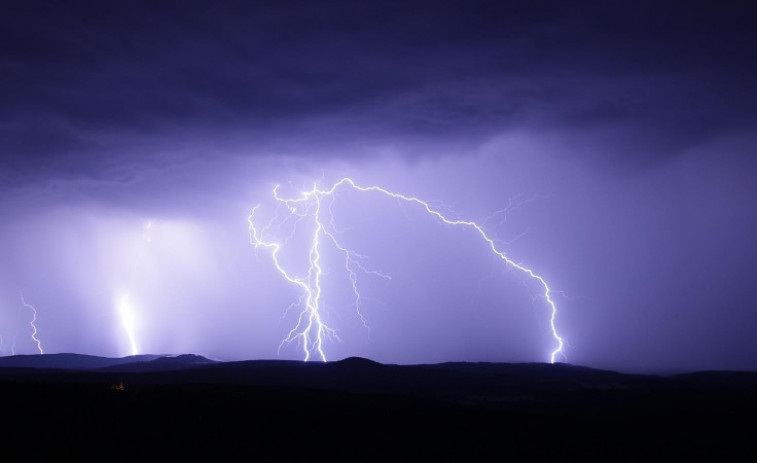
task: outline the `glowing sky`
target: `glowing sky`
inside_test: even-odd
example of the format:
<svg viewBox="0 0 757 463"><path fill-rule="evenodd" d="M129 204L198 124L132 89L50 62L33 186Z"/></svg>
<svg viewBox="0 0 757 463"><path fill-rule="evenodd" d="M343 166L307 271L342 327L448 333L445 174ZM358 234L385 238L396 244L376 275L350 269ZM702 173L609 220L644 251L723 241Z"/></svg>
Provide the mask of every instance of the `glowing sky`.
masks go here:
<svg viewBox="0 0 757 463"><path fill-rule="evenodd" d="M120 356L136 353L194 353L227 360L262 358L302 359L302 348L280 344L297 322L299 290L276 271L270 254L251 246L247 220L254 206L275 211L273 188L286 197L349 178L423 200L455 220L476 221L512 261L535 270L551 286L559 313L555 320L569 363L638 371L757 368L757 287L754 283L757 227L757 120L755 12L741 2L567 2L557 1L375 2L68 2L8 1L0 21L0 355L67 352ZM501 262L482 241L401 201L343 192L330 205L334 228L369 271L356 273L361 296L358 312L340 252L324 255L324 313L339 337L324 344L330 360L356 355L391 363L469 361L547 361L554 347L548 308L536 287ZM285 255L293 269L303 264L299 253ZM306 244L289 228L293 250Z"/></svg>

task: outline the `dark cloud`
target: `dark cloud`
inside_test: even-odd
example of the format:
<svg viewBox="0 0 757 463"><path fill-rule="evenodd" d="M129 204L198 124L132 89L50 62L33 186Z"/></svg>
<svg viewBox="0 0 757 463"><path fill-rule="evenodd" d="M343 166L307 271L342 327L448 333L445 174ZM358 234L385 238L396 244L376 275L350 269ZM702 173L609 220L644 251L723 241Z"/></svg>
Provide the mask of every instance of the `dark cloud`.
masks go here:
<svg viewBox="0 0 757 463"><path fill-rule="evenodd" d="M416 136L478 142L496 133L521 128L554 131L576 141L584 156L635 165L673 156L691 146L735 130L747 130L754 125L752 84L757 76L753 60L757 47L752 30L754 11L742 2L570 2L383 2L369 5L350 2L31 2L7 2L2 21L0 55L2 100L0 142L6 165L34 169L49 156L94 152L106 145L137 137L150 144L167 145L193 137L242 138L288 146L293 140L306 144L328 138L330 144L398 140Z"/></svg>

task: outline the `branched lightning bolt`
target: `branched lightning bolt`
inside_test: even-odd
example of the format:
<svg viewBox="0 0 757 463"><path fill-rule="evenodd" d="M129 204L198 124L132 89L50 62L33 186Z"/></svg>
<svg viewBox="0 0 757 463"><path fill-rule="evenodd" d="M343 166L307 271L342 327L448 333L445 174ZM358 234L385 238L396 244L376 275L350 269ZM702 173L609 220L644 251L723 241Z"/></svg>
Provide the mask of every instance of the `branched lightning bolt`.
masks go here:
<svg viewBox="0 0 757 463"><path fill-rule="evenodd" d="M335 331L326 325L322 319L320 310L322 269L320 265L320 240L323 229L323 225L320 220L321 201L320 197L316 196L314 216L316 226L308 253L309 268L305 277L294 277L283 268L279 260L280 244L275 242L265 242L253 223L253 219L259 205L254 207L248 219L250 234L250 242L257 248L262 246L272 250L272 257L276 268L286 280L298 286L303 290L305 309L301 311L296 325L282 342L282 345L297 340L301 340L305 356L305 361L309 360L312 351L316 351L323 361L327 361L323 348L324 337L336 337ZM284 199L278 196L278 186L272 191L276 200L285 204L292 216L306 217L298 211L296 203L301 202L307 199L293 200ZM314 186L313 191L318 191Z"/></svg>
<svg viewBox="0 0 757 463"><path fill-rule="evenodd" d="M31 310L33 315L30 325L32 329L32 339L36 344L38 350L40 354L44 354L44 351L42 347L41 342L37 337L37 329L36 325L37 315L37 311L35 307L27 302L24 297L23 292L21 292L20 297L23 306Z"/></svg>
<svg viewBox="0 0 757 463"><path fill-rule="evenodd" d="M341 252L345 255L345 267L351 281L359 316L365 325L365 320L360 312L360 299L353 265L365 271L356 259L361 256L341 245L334 234L325 227L321 215L324 199L333 198L338 188L348 187L361 192L373 192L420 206L426 212L448 225L470 228L480 236L492 252L509 266L525 274L537 282L543 290L542 294L549 307L549 324L556 346L550 355L550 362L554 363L559 356L564 356L563 352L564 340L558 333L556 326L557 307L552 297L552 291L544 278L531 269L512 260L496 246L495 242L476 222L463 220L450 219L425 201L418 198L393 192L378 186L360 186L350 178L343 178L327 189L320 189L316 184L311 190L303 192L299 197L285 198L278 194L278 184L273 190L273 196L277 203L286 207L290 215L285 219L294 218L298 221L310 216L314 222L314 229L308 252L308 267L305 276L295 276L282 266L279 256L283 243L276 241L266 240L265 236L273 221L260 230L254 223L255 214L261 205L256 205L248 217L250 243L256 248L269 248L272 252L272 259L277 270L286 280L302 289L303 293L304 307L299 316L297 323L281 344L301 340L306 362L315 351L322 360L327 361L323 346L325 337L336 337L336 332L324 323L321 312L321 279L323 271L321 267L321 240L324 236ZM387 278L387 276L379 272L369 272ZM333 214L330 223L333 229Z"/></svg>

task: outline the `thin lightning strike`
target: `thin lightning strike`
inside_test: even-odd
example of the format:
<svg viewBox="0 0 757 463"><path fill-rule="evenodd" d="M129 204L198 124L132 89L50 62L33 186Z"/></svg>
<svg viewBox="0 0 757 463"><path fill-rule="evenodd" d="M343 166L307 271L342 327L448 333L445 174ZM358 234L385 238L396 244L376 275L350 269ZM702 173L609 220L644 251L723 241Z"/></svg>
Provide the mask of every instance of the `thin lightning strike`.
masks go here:
<svg viewBox="0 0 757 463"><path fill-rule="evenodd" d="M360 295L357 288L356 275L352 265L366 271L356 259L362 257L341 245L334 234L325 227L321 217L323 199L332 198L340 187L348 187L361 192L373 192L420 206L426 212L448 225L466 227L474 230L484 241L492 252L509 266L523 273L540 284L543 290L543 296L550 309L549 325L556 346L550 355L550 362L554 364L558 357L563 356L564 341L556 329L557 307L552 297L552 291L545 279L526 266L516 263L499 250L494 242L476 222L450 219L426 202L418 198L393 192L377 186L359 186L351 178L343 178L328 189L320 189L316 184L311 190L302 192L299 197L285 198L278 194L278 184L273 190L273 196L277 203L285 206L289 212L289 216L283 220L296 217L297 222L309 216L314 220L314 229L308 252L308 267L305 276L296 276L282 266L279 255L283 244L277 241L266 240L265 235L272 226L278 215L267 225L260 229L253 222L260 205L255 206L248 217L250 243L257 249L263 247L271 250L273 262L277 270L286 280L302 289L304 306L299 315L297 323L282 342L282 345L297 340L301 341L304 352L304 360L308 361L315 352L324 362L328 360L323 349L325 337L337 337L335 330L326 325L321 314L321 298L322 292L321 281L323 270L321 266L321 240L324 236L341 252L345 255L345 264L355 297L358 314L365 325L365 320L360 312ZM385 278L390 278L379 272L370 272ZM330 223L333 229L333 214Z"/></svg>
<svg viewBox="0 0 757 463"><path fill-rule="evenodd" d="M32 320L30 321L30 325L32 329L32 339L36 344L38 350L40 354L44 354L44 351L42 347L41 342L37 337L37 333L38 331L36 325L37 315L37 311L35 307L28 303L26 301L22 292L20 295L20 298L23 306L31 310L33 314Z"/></svg>
<svg viewBox="0 0 757 463"><path fill-rule="evenodd" d="M2 336L0 336L0 356L13 355L15 355L15 342L9 345L5 343L5 342Z"/></svg>

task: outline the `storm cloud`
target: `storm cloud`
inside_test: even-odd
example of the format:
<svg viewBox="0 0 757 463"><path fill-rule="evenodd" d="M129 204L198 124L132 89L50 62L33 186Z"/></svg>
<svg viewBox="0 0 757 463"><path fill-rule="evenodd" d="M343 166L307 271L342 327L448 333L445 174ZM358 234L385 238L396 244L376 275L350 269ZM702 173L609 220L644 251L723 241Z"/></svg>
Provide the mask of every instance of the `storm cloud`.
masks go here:
<svg viewBox="0 0 757 463"><path fill-rule="evenodd" d="M291 326L285 310L300 295L274 272L269 256L250 247L246 219L252 207L270 200L275 183L290 195L349 176L364 185L378 185L432 201L454 217L482 222L512 259L537 270L554 288L560 313L556 323L567 342L564 360L588 365L643 370L756 367L757 349L749 329L756 321L757 291L751 281L757 228L755 138L755 11L743 2L666 1L648 2L475 1L471 2L68 2L12 1L5 4L0 26L0 174L2 189L0 332L6 352L32 352L27 313L19 303L19 291L38 303L40 336L50 350L124 355L128 351L117 314L118 298L127 292L144 321L144 348L235 358L272 357ZM360 276L373 304L364 308L371 330L345 322L344 342L329 344L336 357L357 354L397 363L464 359L541 361L552 345L538 325L545 322L543 302L472 240L425 219L417 210L345 193L340 226L361 228L360 251L394 270L391 282ZM346 298L332 301L350 314Z"/></svg>

